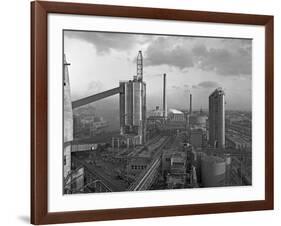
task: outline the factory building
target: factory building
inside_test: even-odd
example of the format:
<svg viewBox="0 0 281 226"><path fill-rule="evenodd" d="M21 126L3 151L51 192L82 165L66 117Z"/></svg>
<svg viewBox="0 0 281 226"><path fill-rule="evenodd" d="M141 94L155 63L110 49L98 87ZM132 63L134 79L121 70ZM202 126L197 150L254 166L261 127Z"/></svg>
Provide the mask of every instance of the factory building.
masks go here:
<svg viewBox="0 0 281 226"><path fill-rule="evenodd" d="M176 109L169 109L167 117L167 120L165 120L165 124L163 125L161 129L168 130L182 130L186 128L186 116L183 112Z"/></svg>
<svg viewBox="0 0 281 226"><path fill-rule="evenodd" d="M176 188L182 188L185 186L186 180L186 153L184 152L176 152L172 154L170 158L170 171L167 176L167 185L169 189Z"/></svg>
<svg viewBox="0 0 281 226"><path fill-rule="evenodd" d="M186 174L169 174L167 177L167 185L168 189L171 189L184 188L186 180Z"/></svg>
<svg viewBox="0 0 281 226"><path fill-rule="evenodd" d="M170 148L172 149L167 149L163 151L161 164L162 168L162 173L164 177L166 180L167 187L170 189L177 188L182 188L184 187L186 183L187 173L186 174L187 168L187 154L188 153L183 150L179 150L178 148Z"/></svg>
<svg viewBox="0 0 281 226"><path fill-rule="evenodd" d="M200 181L200 168L198 164L199 163L196 152L195 152L190 144L184 143L182 149L174 148L168 149L163 152L162 159L162 173L166 181L167 187L170 189L178 188L193 187L199 187L198 181Z"/></svg>
<svg viewBox="0 0 281 226"><path fill-rule="evenodd" d="M139 175L140 172L146 169L149 164L150 164L151 160L151 156L145 156L145 153L134 158L129 161L126 167L126 171L128 175L127 176L135 177L135 176Z"/></svg>
<svg viewBox="0 0 281 226"><path fill-rule="evenodd" d="M211 147L222 148L226 147L225 146L225 95L224 91L220 88L217 88L209 97L209 116L208 121L209 119L209 143Z"/></svg>
<svg viewBox="0 0 281 226"><path fill-rule="evenodd" d="M145 144L146 140L146 84L143 80L142 61L142 55L140 50L139 52L137 62L137 76L133 76L133 80L125 81L120 81L120 88L124 91L120 95L120 135L126 135L127 138L131 139L135 145L141 145Z"/></svg>
<svg viewBox="0 0 281 226"><path fill-rule="evenodd" d="M169 109L169 112L168 117L169 121L184 121L186 120L185 116L183 112L176 109Z"/></svg>
<svg viewBox="0 0 281 226"><path fill-rule="evenodd" d="M230 148L241 150L250 150L251 148L251 141L246 138L245 138L233 133L228 133L226 136L226 145L229 149Z"/></svg>

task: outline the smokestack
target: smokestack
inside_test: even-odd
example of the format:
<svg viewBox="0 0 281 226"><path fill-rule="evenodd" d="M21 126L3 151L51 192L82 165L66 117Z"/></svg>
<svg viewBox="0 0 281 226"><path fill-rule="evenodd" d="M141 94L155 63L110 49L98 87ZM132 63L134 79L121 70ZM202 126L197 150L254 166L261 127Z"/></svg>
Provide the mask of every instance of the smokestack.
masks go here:
<svg viewBox="0 0 281 226"><path fill-rule="evenodd" d="M142 81L143 77L143 62L142 51L140 51L138 52L137 61L137 79L140 81Z"/></svg>
<svg viewBox="0 0 281 226"><path fill-rule="evenodd" d="M166 120L167 117L167 105L166 90L166 75L164 72L163 77L163 115Z"/></svg>
<svg viewBox="0 0 281 226"><path fill-rule="evenodd" d="M190 116L192 113L192 94L190 94Z"/></svg>

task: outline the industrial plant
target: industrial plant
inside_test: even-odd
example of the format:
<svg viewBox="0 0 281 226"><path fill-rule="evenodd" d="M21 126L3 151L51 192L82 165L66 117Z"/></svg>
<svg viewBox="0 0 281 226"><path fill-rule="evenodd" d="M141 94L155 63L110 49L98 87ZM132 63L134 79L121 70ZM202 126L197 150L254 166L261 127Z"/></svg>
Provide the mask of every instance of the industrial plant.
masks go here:
<svg viewBox="0 0 281 226"><path fill-rule="evenodd" d="M128 76L128 80L122 81L111 89L73 101L72 102L68 68L70 65L67 61L67 56L64 57L64 157L63 161L64 169L63 194L131 191L199 188L229 186L246 186L252 184L251 125L251 114L237 111L225 111L226 94L223 88L217 87L208 97L209 109L203 109L197 110L193 109L194 93L184 96L185 103L190 103L181 109L169 108L167 83L170 74L163 72L162 76L158 78L162 88L161 102L152 109L147 109L147 85L145 80L143 51L139 51L136 55L136 75ZM119 131L106 131L109 124L106 118L96 114L91 104L114 95L119 95Z"/></svg>

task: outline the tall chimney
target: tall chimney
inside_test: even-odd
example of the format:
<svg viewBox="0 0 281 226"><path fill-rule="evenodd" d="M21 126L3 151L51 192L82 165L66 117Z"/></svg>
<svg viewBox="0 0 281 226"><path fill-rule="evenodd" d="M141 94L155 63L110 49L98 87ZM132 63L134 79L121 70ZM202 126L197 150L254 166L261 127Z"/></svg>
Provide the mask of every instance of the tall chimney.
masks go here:
<svg viewBox="0 0 281 226"><path fill-rule="evenodd" d="M166 90L166 75L164 72L163 77L163 115L166 120L167 117L167 105Z"/></svg>
<svg viewBox="0 0 281 226"><path fill-rule="evenodd" d="M143 62L142 51L140 51L138 52L137 61L137 80L142 81L143 77Z"/></svg>
<svg viewBox="0 0 281 226"><path fill-rule="evenodd" d="M192 113L192 94L190 94L190 116Z"/></svg>

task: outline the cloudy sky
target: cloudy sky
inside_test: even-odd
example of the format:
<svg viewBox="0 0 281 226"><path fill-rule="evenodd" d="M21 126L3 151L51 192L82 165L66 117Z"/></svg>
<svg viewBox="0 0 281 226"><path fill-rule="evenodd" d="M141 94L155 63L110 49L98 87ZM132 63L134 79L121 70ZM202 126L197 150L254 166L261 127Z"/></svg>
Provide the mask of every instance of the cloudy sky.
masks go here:
<svg viewBox="0 0 281 226"><path fill-rule="evenodd" d="M218 87L222 87L225 91L226 95L226 109L239 110L251 110L251 101L252 47L251 40L239 39L230 39L199 37L131 34L94 32L64 31L64 50L67 60L71 65L69 68L72 97L73 100L77 99L116 87L118 86L120 80L130 80L136 73L136 57L140 49L142 51L144 60L144 80L147 85L147 106L149 110L157 106L161 106L162 100L162 74L167 73L167 84L168 108L178 108L182 109L187 108L189 92L193 94L193 109L208 109L208 97L213 90ZM118 96L108 99L118 107Z"/></svg>

